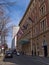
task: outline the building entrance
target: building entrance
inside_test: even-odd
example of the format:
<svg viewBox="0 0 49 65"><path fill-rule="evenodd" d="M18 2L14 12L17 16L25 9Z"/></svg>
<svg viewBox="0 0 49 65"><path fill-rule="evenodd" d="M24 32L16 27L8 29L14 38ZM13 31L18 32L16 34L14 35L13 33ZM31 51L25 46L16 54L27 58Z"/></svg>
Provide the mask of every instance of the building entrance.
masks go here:
<svg viewBox="0 0 49 65"><path fill-rule="evenodd" d="M44 46L44 56L47 57L47 46Z"/></svg>

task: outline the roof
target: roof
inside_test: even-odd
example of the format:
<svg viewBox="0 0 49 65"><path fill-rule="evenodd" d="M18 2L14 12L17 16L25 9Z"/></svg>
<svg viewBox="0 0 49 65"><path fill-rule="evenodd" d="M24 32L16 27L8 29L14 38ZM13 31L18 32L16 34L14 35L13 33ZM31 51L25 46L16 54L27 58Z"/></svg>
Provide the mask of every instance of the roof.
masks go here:
<svg viewBox="0 0 49 65"><path fill-rule="evenodd" d="M26 11L19 24L19 27L22 22L28 11L33 1L34 0L31 0L29 4L27 9L26 10Z"/></svg>

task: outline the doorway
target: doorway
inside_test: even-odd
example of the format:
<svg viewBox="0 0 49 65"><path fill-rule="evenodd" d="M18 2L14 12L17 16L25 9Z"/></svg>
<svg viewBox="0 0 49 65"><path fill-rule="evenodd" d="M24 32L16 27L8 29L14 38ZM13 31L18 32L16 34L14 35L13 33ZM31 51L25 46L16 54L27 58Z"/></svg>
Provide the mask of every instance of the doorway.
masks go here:
<svg viewBox="0 0 49 65"><path fill-rule="evenodd" d="M47 57L47 46L44 46L44 56Z"/></svg>

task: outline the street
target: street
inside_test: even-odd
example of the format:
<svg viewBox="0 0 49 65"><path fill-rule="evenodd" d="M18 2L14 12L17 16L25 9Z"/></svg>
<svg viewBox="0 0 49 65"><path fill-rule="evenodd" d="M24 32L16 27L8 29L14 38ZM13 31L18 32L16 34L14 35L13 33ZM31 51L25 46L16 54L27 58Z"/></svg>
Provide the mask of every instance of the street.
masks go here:
<svg viewBox="0 0 49 65"><path fill-rule="evenodd" d="M44 62L43 60L39 60L37 56L37 58L31 56L27 56L23 55L19 56L14 55L13 58L3 58L3 60L0 60L0 65L49 65L49 64ZM43 61L43 62L42 63L42 61Z"/></svg>

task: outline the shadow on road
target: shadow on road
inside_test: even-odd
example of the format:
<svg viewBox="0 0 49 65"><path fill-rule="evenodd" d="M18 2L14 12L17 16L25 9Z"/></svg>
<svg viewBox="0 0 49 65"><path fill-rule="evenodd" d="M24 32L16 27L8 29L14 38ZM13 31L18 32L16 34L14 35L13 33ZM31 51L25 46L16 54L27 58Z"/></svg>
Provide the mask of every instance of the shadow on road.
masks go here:
<svg viewBox="0 0 49 65"><path fill-rule="evenodd" d="M23 60L22 56L20 56L14 55L13 58L5 58L4 57L3 62L8 62L12 63L16 65L26 65L25 61L26 62L27 61ZM27 65L28 65L28 64L27 63Z"/></svg>
<svg viewBox="0 0 49 65"><path fill-rule="evenodd" d="M25 56L21 56L20 54L20 56L14 55L13 58L5 58L4 57L3 62L7 62L14 63L16 65L31 65L29 64L33 65L32 60L31 60Z"/></svg>
<svg viewBox="0 0 49 65"><path fill-rule="evenodd" d="M12 63L15 65L20 65L19 61L15 58L17 57L12 57L14 58L3 58L3 62L6 62L9 63L7 62Z"/></svg>
<svg viewBox="0 0 49 65"><path fill-rule="evenodd" d="M10 63L13 63L14 65L30 65L31 64L31 65L46 65L47 63L49 63L49 60L46 60L49 59L49 58L46 59L46 58L43 57L44 58L36 56L34 58L33 56L25 56L25 55L22 56L21 54L20 56L14 55L13 58L5 58L3 59L3 62L10 62ZM49 64L48 65L49 65Z"/></svg>

